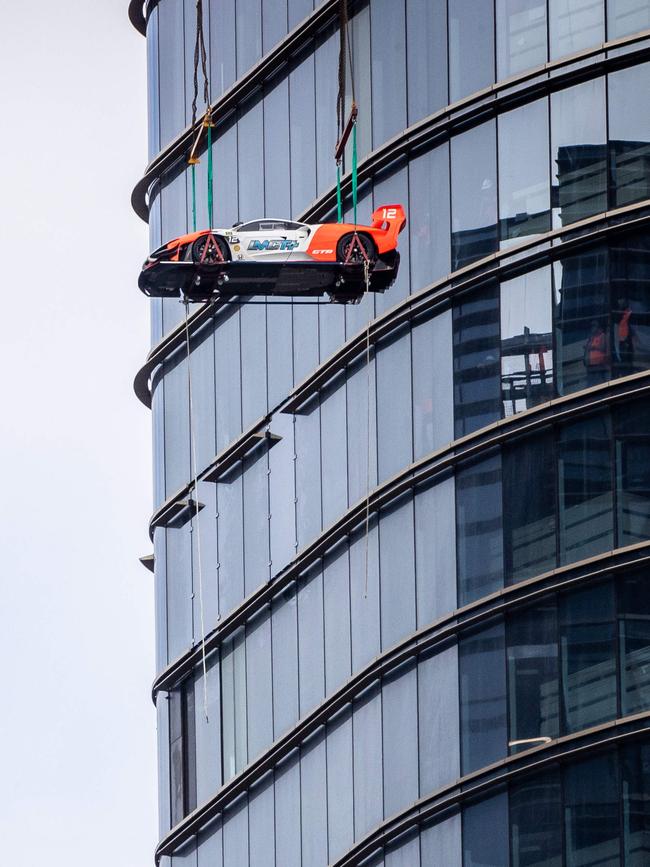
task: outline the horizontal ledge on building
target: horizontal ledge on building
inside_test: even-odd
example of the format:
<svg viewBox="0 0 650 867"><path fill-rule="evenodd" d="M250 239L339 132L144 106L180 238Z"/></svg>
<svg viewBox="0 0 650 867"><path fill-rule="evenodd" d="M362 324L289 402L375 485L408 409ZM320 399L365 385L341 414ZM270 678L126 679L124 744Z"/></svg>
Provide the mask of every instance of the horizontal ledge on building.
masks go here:
<svg viewBox="0 0 650 867"><path fill-rule="evenodd" d="M373 320L320 365L268 413L271 417L276 411L295 412L324 384L365 351L368 335L373 345L407 322L469 290L478 284L499 274L502 260L513 260L506 272L523 270L527 266L539 266L545 261L552 261L562 257L569 250L591 245L613 233L628 233L650 222L650 198L638 203L600 213L564 228L554 230L501 251L495 252L454 272L411 295ZM218 301L203 306L163 338L150 352L144 365L137 373L134 380L134 390L139 400L150 409L152 401L150 379L155 369L186 344L188 334L195 336L208 321L229 305L227 301ZM601 223L611 223L597 228ZM518 258L527 253L528 257Z"/></svg>
<svg viewBox="0 0 650 867"><path fill-rule="evenodd" d="M307 41L335 19L338 11L338 0L325 0L243 76L239 79L211 106L210 111L217 128L247 98L260 88L263 82L279 70ZM143 178L136 184L131 197L132 206L136 214L146 222L149 214L146 198L151 185L171 168L177 165L191 147L205 119L205 112L194 124L187 127L163 150L159 153L146 169Z"/></svg>
<svg viewBox="0 0 650 867"><path fill-rule="evenodd" d="M516 435L530 434L543 427L586 415L615 403L650 393L650 370L608 383L604 383L570 396L558 398L497 422L451 443L411 464L398 474L387 480L351 507L334 523L327 528L275 576L248 596L194 647L174 660L156 679L153 686L154 702L157 692L171 687L188 674L198 663L203 653L212 653L224 640L267 606L275 596L312 567L336 545L361 527L369 514L378 512L406 493L451 471L459 463L478 456Z"/></svg>
<svg viewBox="0 0 650 867"><path fill-rule="evenodd" d="M153 573L155 566L155 557L153 553L146 555L139 558L139 562L149 571Z"/></svg>
<svg viewBox="0 0 650 867"><path fill-rule="evenodd" d="M243 460L264 443L271 447L282 438L278 435L262 429L269 424L270 418L268 415L262 417L236 440L220 452L205 469L198 473L197 481L219 482L239 462ZM155 527L178 526L162 522L166 520L166 516L178 510L178 504L183 502L194 487L193 479L177 491L164 502L154 513L149 522L149 535L152 540Z"/></svg>
<svg viewBox="0 0 650 867"><path fill-rule="evenodd" d="M569 735L555 739L548 743L508 757L488 767L467 775L419 800L381 824L360 841L343 856L332 863L329 867L356 867L375 853L415 828L423 826L458 810L467 802L483 798L491 791L517 781L522 777L541 772L554 764L565 764L637 739L650 734L650 711L624 717Z"/></svg>
<svg viewBox="0 0 650 867"><path fill-rule="evenodd" d="M408 127L362 159L358 167L358 182L362 183L409 151L422 147L426 142L450 137L454 130L468 129L505 110L538 98L545 93L564 88L568 83L591 78L613 69L631 65L650 56L650 47L641 48L634 52L619 54L620 50L629 48L650 38L650 30L644 30L633 35L602 43L591 48L547 63L491 85L441 109ZM303 43L335 18L337 3L328 0L290 33L283 41L225 93L211 108L217 127L224 122L244 99L258 89ZM188 127L151 162L133 191L131 201L136 214L147 222L148 218L147 194L155 182L159 182L167 171L178 166L194 140L196 134L204 119L203 115L193 127ZM310 206L300 219L304 221L315 220L325 215L336 206L337 189L333 186ZM352 187L351 172L343 176L341 188L343 195L350 194ZM586 66L584 62L594 58L594 63ZM606 52L612 52L612 56L602 57ZM521 89L528 81L531 87Z"/></svg>
<svg viewBox="0 0 650 867"><path fill-rule="evenodd" d="M187 499L174 500L158 513L155 519L150 526L150 536L156 527L173 528L180 528L204 508L204 504L189 498Z"/></svg>
<svg viewBox="0 0 650 867"><path fill-rule="evenodd" d="M145 0L130 0L128 8L128 14L130 22L141 35L146 36L146 23Z"/></svg>
<svg viewBox="0 0 650 867"><path fill-rule="evenodd" d="M618 719L532 747L458 779L425 797L382 824L358 843L340 860L336 862L336 867L356 865L387 841L399 836L412 825L432 820L436 814L519 776L541 768L552 762L565 761L579 750L604 748L612 743L613 738L622 739L638 736L650 728L650 712ZM198 807L173 828L160 842L156 851L156 864L163 856L172 854L217 817L264 775L275 768L283 758L300 746L309 735L326 724L333 716L382 675L383 671L372 672L370 678L365 671L354 679L356 688L351 693L351 681L330 700L307 716L301 723L222 787L213 797ZM404 663L398 659L391 664L391 669ZM417 647L417 654L425 651L426 647ZM395 648L389 655L398 655L399 648ZM378 666L375 661L369 668Z"/></svg>

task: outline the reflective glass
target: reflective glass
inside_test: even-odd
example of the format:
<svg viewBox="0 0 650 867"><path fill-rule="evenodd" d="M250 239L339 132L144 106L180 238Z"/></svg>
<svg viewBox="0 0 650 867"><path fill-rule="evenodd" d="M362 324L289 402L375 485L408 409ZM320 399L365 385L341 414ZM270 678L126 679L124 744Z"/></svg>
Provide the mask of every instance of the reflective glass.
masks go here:
<svg viewBox="0 0 650 867"><path fill-rule="evenodd" d="M608 39L612 40L630 34L650 28L650 4L645 0L607 0L607 21Z"/></svg>
<svg viewBox="0 0 650 867"><path fill-rule="evenodd" d="M456 554L455 492L453 476L442 480L437 478L436 483L425 489L416 491L415 504L415 531L418 627L426 626L456 608Z"/></svg>
<svg viewBox="0 0 650 867"><path fill-rule="evenodd" d="M452 103L489 85L494 81L494 15L493 4L485 2L477 3L472 0L449 0L448 7L449 49L449 98Z"/></svg>
<svg viewBox="0 0 650 867"><path fill-rule="evenodd" d="M262 0L262 30L263 52L265 54L277 44L287 34L287 0Z"/></svg>
<svg viewBox="0 0 650 867"><path fill-rule="evenodd" d="M450 271L449 220L449 145L445 143L412 160L409 166L409 233L411 257L411 284L413 293L447 275Z"/></svg>
<svg viewBox="0 0 650 867"><path fill-rule="evenodd" d="M591 47L604 41L604 0L549 0L550 46L550 58L553 59L566 56Z"/></svg>
<svg viewBox="0 0 650 867"><path fill-rule="evenodd" d="M261 0L236 0L235 4L236 28L236 37L237 77L244 75L256 62L262 55L262 29Z"/></svg>
<svg viewBox="0 0 650 867"><path fill-rule="evenodd" d="M380 823L384 817L383 806L382 745L381 696L380 690L374 689L354 703L353 730L354 810L355 839L359 839Z"/></svg>
<svg viewBox="0 0 650 867"><path fill-rule="evenodd" d="M551 94L551 163L553 218L553 227L565 226L607 209L607 171L605 94L604 79L600 78Z"/></svg>
<svg viewBox="0 0 650 867"><path fill-rule="evenodd" d="M567 766L564 771L565 831L566 867L617 867L620 863L618 779L615 754L611 753Z"/></svg>
<svg viewBox="0 0 650 867"><path fill-rule="evenodd" d="M499 286L494 284L482 287L479 292L456 304L453 310L453 333L455 436L460 437L501 418L501 395L499 345L500 339Z"/></svg>
<svg viewBox="0 0 650 867"><path fill-rule="evenodd" d="M507 752L506 667L504 625L500 623L479 633L462 638L459 644L461 754L461 773L465 774L488 765L502 758Z"/></svg>
<svg viewBox="0 0 650 867"><path fill-rule="evenodd" d="M259 755L273 740L272 685L272 662L269 650L271 643L271 627L270 612L267 610L248 623L246 629L246 652L245 656L247 720L247 752L252 760Z"/></svg>
<svg viewBox="0 0 650 867"><path fill-rule="evenodd" d="M456 475L456 502L459 605L461 606L503 587L502 485L500 456L495 455L459 470Z"/></svg>
<svg viewBox="0 0 650 867"><path fill-rule="evenodd" d="M179 35L183 33L183 2L165 2L160 4L158 9L159 73L160 115L160 145L164 147L185 127L185 83L184 54L182 40Z"/></svg>
<svg viewBox="0 0 650 867"><path fill-rule="evenodd" d="M615 414L615 450L617 493L617 526L618 544L622 546L645 541L650 537L650 409L647 404L637 403L629 403Z"/></svg>
<svg viewBox="0 0 650 867"><path fill-rule="evenodd" d="M370 0L372 49L372 108L373 142L375 148L406 127L406 65L404 61L406 54L406 38L405 7L403 2L397 3L393 0Z"/></svg>
<svg viewBox="0 0 650 867"><path fill-rule="evenodd" d="M332 185L336 183L336 168L332 153L337 140L336 113L329 108L336 105L338 90L338 62L339 40L338 27L332 25L326 33L330 34L315 48L315 96L318 120L318 134L316 138L316 148L312 158L316 157L317 181L317 189L320 196ZM281 147L284 152L288 151L285 140Z"/></svg>
<svg viewBox="0 0 650 867"><path fill-rule="evenodd" d="M275 867L274 787L272 777L267 777L262 783L251 788L249 795L249 820L248 827L250 864L259 867Z"/></svg>
<svg viewBox="0 0 650 867"><path fill-rule="evenodd" d="M321 732L313 738L301 749L300 770L300 798L302 833L302 867L320 867L327 863L327 801L326 778L326 744L324 736Z"/></svg>
<svg viewBox="0 0 650 867"><path fill-rule="evenodd" d="M316 167L313 156L316 150L315 97L315 62L313 54L311 54L290 73L289 80L290 128L291 206L291 215L296 217L316 198Z"/></svg>
<svg viewBox="0 0 650 867"><path fill-rule="evenodd" d="M351 676L350 576L347 546L340 547L324 560L323 567L325 656L325 692L330 695Z"/></svg>
<svg viewBox="0 0 650 867"><path fill-rule="evenodd" d="M463 867L509 867L508 815L508 795L504 792L472 805L463 810L462 823Z"/></svg>
<svg viewBox="0 0 650 867"><path fill-rule="evenodd" d="M552 272L550 267L545 267L501 283L501 358L503 413L506 417L551 399L554 395L553 380L553 339L551 283Z"/></svg>
<svg viewBox="0 0 650 867"><path fill-rule="evenodd" d="M412 370L414 459L419 458L453 440L453 356L451 311L447 310L431 319L414 327L412 331Z"/></svg>
<svg viewBox="0 0 650 867"><path fill-rule="evenodd" d="M353 816L354 808L353 795L352 718L349 708L344 714L338 717L336 721L327 726L327 790L329 859L330 863L345 854L352 845L354 839Z"/></svg>
<svg viewBox="0 0 650 867"><path fill-rule="evenodd" d="M413 461L412 432L412 369L410 332L404 329L389 342L378 345L376 353L377 399L378 461L378 479L380 483L401 470Z"/></svg>
<svg viewBox="0 0 650 867"><path fill-rule="evenodd" d="M452 138L451 142L452 248L452 272L493 252L497 246L497 182L496 123L491 121ZM473 18L477 17L475 4L471 4ZM468 55L474 61L474 55Z"/></svg>
<svg viewBox="0 0 650 867"><path fill-rule="evenodd" d="M547 58L546 3L539 0L497 0L496 6L497 26L497 80L502 80L522 71L543 64Z"/></svg>
<svg viewBox="0 0 650 867"><path fill-rule="evenodd" d="M264 193L265 204L264 214L278 217L289 216L291 212L290 191L290 154L287 145L289 138L289 92L288 79L285 77L275 83L266 95L264 102ZM291 308L287 308L290 316Z"/></svg>
<svg viewBox="0 0 650 867"><path fill-rule="evenodd" d="M413 576L415 567L414 542L414 518L412 498L407 496L397 505L381 511L379 527L381 601L381 629L382 647L386 649L415 630L416 616L415 586L413 581L405 581L404 576L409 575Z"/></svg>
<svg viewBox="0 0 650 867"><path fill-rule="evenodd" d="M419 0L406 0L408 95L408 123L412 124L416 121L429 115L447 103L447 33L446 20L447 10L445 0L431 0L424 4Z"/></svg>
<svg viewBox="0 0 650 867"><path fill-rule="evenodd" d="M568 594L560 599L560 636L564 730L568 732L574 732L615 718L617 708L615 603L612 583L607 583Z"/></svg>
<svg viewBox="0 0 650 867"><path fill-rule="evenodd" d="M503 477L505 509L504 514L504 542L506 583L514 583L542 573L556 565L556 457L553 436L550 432L507 445L503 451Z"/></svg>
<svg viewBox="0 0 650 867"><path fill-rule="evenodd" d="M529 608L514 614L507 621L508 692L509 712L509 747L511 753L539 746L558 736L559 732L559 682L557 616L555 604L553 600L534 608Z"/></svg>
<svg viewBox="0 0 650 867"><path fill-rule="evenodd" d="M562 867L562 819L560 775L558 771L552 771L510 788L509 796L512 867Z"/></svg>
<svg viewBox="0 0 650 867"><path fill-rule="evenodd" d="M300 766L295 754L277 768L274 775L275 779L275 807L276 827L283 830L276 835L276 865L292 865L301 863L300 790Z"/></svg>
<svg viewBox="0 0 650 867"><path fill-rule="evenodd" d="M650 197L650 118L646 112L636 110L631 94L650 90L650 64L646 63L611 73L608 78L609 137L611 174L613 183L613 204L618 208ZM650 4L643 0L646 17L650 19ZM650 21L643 26L650 27Z"/></svg>
<svg viewBox="0 0 650 867"><path fill-rule="evenodd" d="M221 649L221 695L222 717L222 747L223 781L230 779L244 766L247 760L246 682L245 642L243 632L238 636L224 643Z"/></svg>
<svg viewBox="0 0 650 867"><path fill-rule="evenodd" d="M621 757L622 778L623 815L624 864L628 867L646 867L650 862L650 745L641 743L629 745L623 749Z"/></svg>
<svg viewBox="0 0 650 867"><path fill-rule="evenodd" d="M607 381L610 377L610 313L608 299L608 254L604 247L596 247L576 255L567 257L553 266L554 299L554 315L556 334L557 359L556 363L557 391L560 395L569 393Z"/></svg>
<svg viewBox="0 0 650 867"><path fill-rule="evenodd" d="M419 788L418 771L419 764L418 743L417 668L411 667L410 669L402 668L392 676L384 680L382 691L382 717L384 789L384 814L388 816L393 815L406 805L417 800Z"/></svg>
<svg viewBox="0 0 650 867"><path fill-rule="evenodd" d="M650 709L650 595L648 591L648 576L644 572L627 576L619 587L619 635L621 659L621 711L623 716Z"/></svg>
<svg viewBox="0 0 650 867"><path fill-rule="evenodd" d="M549 231L551 222L550 214L549 162L548 147L548 100L542 99L503 114L498 118L499 190L499 210L500 234L503 244Z"/></svg>
<svg viewBox="0 0 650 867"><path fill-rule="evenodd" d="M564 563L577 561L612 548L613 535L611 459L610 449L611 435L609 417L602 415L591 417L577 423L563 427L560 435L559 480L560 562Z"/></svg>
<svg viewBox="0 0 650 867"><path fill-rule="evenodd" d="M611 322L612 367L614 376L625 376L650 368L650 240L647 233L627 235L613 241L610 250Z"/></svg>
<svg viewBox="0 0 650 867"><path fill-rule="evenodd" d="M460 775L458 649L455 645L418 661L418 711L417 715L419 736L420 791L422 795L432 792L456 779Z"/></svg>
<svg viewBox="0 0 650 867"><path fill-rule="evenodd" d="M236 79L236 60L235 6L236 0L218 0L218 2L210 2L210 17L209 39L211 90L211 95L214 99L221 95Z"/></svg>

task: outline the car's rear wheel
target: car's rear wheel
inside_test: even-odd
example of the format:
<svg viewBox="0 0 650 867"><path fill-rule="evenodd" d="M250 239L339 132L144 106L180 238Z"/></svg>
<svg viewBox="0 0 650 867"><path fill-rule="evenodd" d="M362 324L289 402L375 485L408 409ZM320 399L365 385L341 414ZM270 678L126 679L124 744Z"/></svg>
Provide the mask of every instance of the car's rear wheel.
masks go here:
<svg viewBox="0 0 650 867"><path fill-rule="evenodd" d="M191 252L193 262L210 265L214 264L218 264L224 261L229 261L231 257L229 248L227 243L220 235L205 235L198 238L193 242Z"/></svg>
<svg viewBox="0 0 650 867"><path fill-rule="evenodd" d="M337 258L339 262L352 263L362 263L367 259L370 265L374 265L377 259L377 250L373 241L369 236L362 233L349 233L341 237L337 245Z"/></svg>

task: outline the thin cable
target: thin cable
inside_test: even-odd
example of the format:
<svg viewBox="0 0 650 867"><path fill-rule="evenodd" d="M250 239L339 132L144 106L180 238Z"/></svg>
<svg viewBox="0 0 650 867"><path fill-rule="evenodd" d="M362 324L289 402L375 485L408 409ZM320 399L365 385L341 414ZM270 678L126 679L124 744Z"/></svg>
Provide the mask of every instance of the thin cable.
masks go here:
<svg viewBox="0 0 650 867"><path fill-rule="evenodd" d="M192 219L193 231L196 232L197 228L197 216L196 193L196 166L192 162L191 169L192 197Z"/></svg>
<svg viewBox="0 0 650 867"><path fill-rule="evenodd" d="M369 560L369 531L370 509L370 477L371 463L370 458L371 436L370 428L371 414L370 408L371 394L370 357L370 319L367 324L366 335L366 357L367 379L367 459L365 525L365 548L364 567L365 571L364 594L364 599L367 598L368 592ZM364 270L367 270L367 266L364 266Z"/></svg>
<svg viewBox="0 0 650 867"><path fill-rule="evenodd" d="M195 428L194 421L191 366L191 357L189 323L189 303L185 299L185 326L187 353L188 391L189 415L190 419L191 461L191 474L193 479L194 489L195 518L197 530L197 547L199 591L200 625L202 640L203 697L204 701L204 713L206 722L209 722L208 711L208 697L206 656L203 589L201 545L201 534L200 530L197 469ZM193 533L193 521L190 525L190 532Z"/></svg>

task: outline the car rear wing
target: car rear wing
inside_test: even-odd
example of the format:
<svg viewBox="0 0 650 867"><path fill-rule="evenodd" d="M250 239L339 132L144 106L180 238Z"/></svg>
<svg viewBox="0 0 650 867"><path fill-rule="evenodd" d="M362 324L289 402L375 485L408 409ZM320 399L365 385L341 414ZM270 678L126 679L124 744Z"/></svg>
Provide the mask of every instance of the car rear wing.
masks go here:
<svg viewBox="0 0 650 867"><path fill-rule="evenodd" d="M384 205L376 209L372 215L372 228L383 229L391 232L396 240L398 235L406 227L406 215L403 206L399 204L392 204L390 205Z"/></svg>

